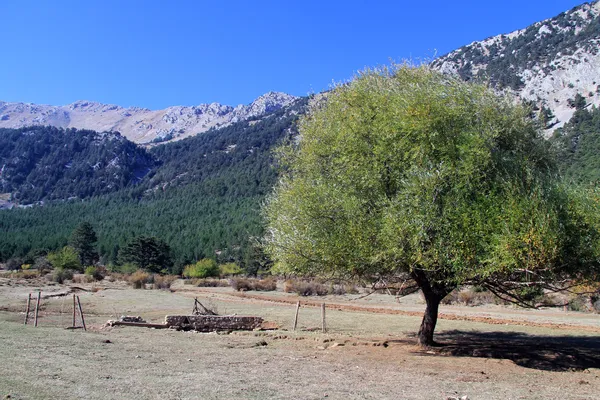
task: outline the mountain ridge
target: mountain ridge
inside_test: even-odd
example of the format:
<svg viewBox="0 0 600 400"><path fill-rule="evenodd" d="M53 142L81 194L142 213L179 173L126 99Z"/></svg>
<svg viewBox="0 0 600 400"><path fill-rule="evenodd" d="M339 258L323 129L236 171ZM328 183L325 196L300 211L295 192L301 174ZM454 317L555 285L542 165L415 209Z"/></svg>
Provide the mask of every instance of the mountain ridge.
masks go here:
<svg viewBox="0 0 600 400"><path fill-rule="evenodd" d="M487 81L498 89L507 90L522 100L530 103L537 110L544 111L548 135L569 121L575 112L573 101L577 95L584 96L586 103L585 107L600 106L600 0L581 4L552 18L537 22L525 28L506 34L493 36L483 40L472 42L434 60L431 64L433 68L447 74L457 75L466 80L477 79Z"/></svg>
<svg viewBox="0 0 600 400"><path fill-rule="evenodd" d="M254 118L276 111L293 103L299 98L285 93L271 91L260 96L248 105L229 106L214 102L195 106L173 106L160 110L154 110L138 107L127 107L84 100L80 100L64 106L40 105L32 103L8 102L0 101L0 128L12 128L16 129L24 127L46 125L62 128L73 128L98 131L99 132L116 131L137 144L150 144L178 140L204 132L212 128L220 128L238 122Z"/></svg>

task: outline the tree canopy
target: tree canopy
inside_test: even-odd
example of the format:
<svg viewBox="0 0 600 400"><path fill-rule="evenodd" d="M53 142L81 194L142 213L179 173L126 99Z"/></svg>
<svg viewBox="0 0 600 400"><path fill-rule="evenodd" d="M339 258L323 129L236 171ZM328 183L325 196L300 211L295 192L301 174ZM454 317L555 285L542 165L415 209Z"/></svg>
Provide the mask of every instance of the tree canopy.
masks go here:
<svg viewBox="0 0 600 400"><path fill-rule="evenodd" d="M83 222L73 231L69 241L70 246L77 252L81 265L86 266L90 266L97 262L99 258L96 248L97 236L91 224L87 222Z"/></svg>
<svg viewBox="0 0 600 400"><path fill-rule="evenodd" d="M142 237L133 238L125 247L120 250L119 257L123 263L129 263L133 264L139 268L147 270L151 272L160 272L163 270L167 270L172 266L171 250L167 243L160 239L155 237Z"/></svg>
<svg viewBox="0 0 600 400"><path fill-rule="evenodd" d="M263 209L268 223L265 249L280 269L291 273L346 277L406 276L424 293L427 306L418 337L421 344L431 346L440 301L452 290L462 284L481 284L503 297L516 297L519 288L597 272L597 231L580 216L579 197L570 197L557 180L555 164L547 142L541 138L526 109L480 85L463 82L422 67L402 66L362 73L351 82L336 88L322 102L317 102L299 124L300 140L278 149L283 175Z"/></svg>

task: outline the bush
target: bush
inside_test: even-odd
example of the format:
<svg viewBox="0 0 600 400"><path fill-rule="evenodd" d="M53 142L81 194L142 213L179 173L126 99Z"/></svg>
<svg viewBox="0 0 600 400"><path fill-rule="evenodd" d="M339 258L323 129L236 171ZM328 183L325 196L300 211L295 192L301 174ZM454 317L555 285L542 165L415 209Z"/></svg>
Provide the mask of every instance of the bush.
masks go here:
<svg viewBox="0 0 600 400"><path fill-rule="evenodd" d="M73 279L73 271L69 269L65 269L59 268L54 270L52 276L52 280L60 284L64 283L64 281Z"/></svg>
<svg viewBox="0 0 600 400"><path fill-rule="evenodd" d="M233 278L229 281L231 287L238 291L275 291L277 287L275 279L266 279L258 280L260 279L240 278Z"/></svg>
<svg viewBox="0 0 600 400"><path fill-rule="evenodd" d="M154 289L170 289L170 288L174 281L178 279L178 277L174 275L165 275L163 276L159 275L155 275L154 277L154 281L153 285Z"/></svg>
<svg viewBox="0 0 600 400"><path fill-rule="evenodd" d="M193 264L187 265L184 269L183 276L187 278L198 278L219 277L219 268L217 264L214 260L210 259L203 259Z"/></svg>
<svg viewBox="0 0 600 400"><path fill-rule="evenodd" d="M242 273L243 271L241 267L234 263L227 263L219 266L220 276L222 277L238 275Z"/></svg>
<svg viewBox="0 0 600 400"><path fill-rule="evenodd" d="M34 279L40 277L40 273L38 271L34 270L28 270L24 271L21 271L13 272L8 275L11 279L23 279L27 280Z"/></svg>
<svg viewBox="0 0 600 400"><path fill-rule="evenodd" d="M95 281L100 281L104 279L105 277L105 272L104 268L100 267L99 267L90 266L85 269L85 275L92 277Z"/></svg>
<svg viewBox="0 0 600 400"><path fill-rule="evenodd" d="M134 289L141 289L145 288L145 284L146 284L150 277L150 274L142 270L138 270L132 274L131 275L128 280L131 285L132 285Z"/></svg>
<svg viewBox="0 0 600 400"><path fill-rule="evenodd" d="M312 296L316 295L321 296L329 294L328 288L324 285L315 281L303 281L287 280L284 284L284 291L290 293L295 293L301 296Z"/></svg>
<svg viewBox="0 0 600 400"><path fill-rule="evenodd" d="M120 272L122 274L132 274L138 270L138 268L135 264L129 263L125 263L118 267L118 271L116 272Z"/></svg>
<svg viewBox="0 0 600 400"><path fill-rule="evenodd" d="M79 257L76 251L72 247L66 246L61 249L57 251L48 254L47 258L50 263L56 269L67 269L81 271L81 265L79 261Z"/></svg>
<svg viewBox="0 0 600 400"><path fill-rule="evenodd" d="M13 259L9 259L6 264L6 269L9 270L20 270L23 263L22 259L18 258L11 258Z"/></svg>
<svg viewBox="0 0 600 400"><path fill-rule="evenodd" d="M222 279L193 279L191 280L183 282L187 284L187 283L192 284L198 287L226 287L230 286L230 285L229 281Z"/></svg>

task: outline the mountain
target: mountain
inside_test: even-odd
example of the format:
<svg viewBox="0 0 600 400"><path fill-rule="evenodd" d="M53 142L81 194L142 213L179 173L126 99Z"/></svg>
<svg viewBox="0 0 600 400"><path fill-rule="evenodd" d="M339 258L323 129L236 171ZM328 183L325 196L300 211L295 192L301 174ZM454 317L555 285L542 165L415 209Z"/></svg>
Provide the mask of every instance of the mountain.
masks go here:
<svg viewBox="0 0 600 400"><path fill-rule="evenodd" d="M134 237L143 235L160 237L172 247L175 261L173 272L179 272L186 263L205 257L215 257L222 261L235 261L250 271L255 270L260 254L253 246L252 238L262 236L262 224L259 209L277 179L277 171L273 164L272 149L283 140L290 140L297 135L296 121L305 111L309 99L301 98L287 106L258 118L238 122L178 141L161 144L145 150L116 134L94 134L116 141L122 141L141 150L143 155L148 155L152 168L139 179L115 180L123 184L107 188L107 193L90 197L48 202L41 206L0 210L0 262L13 257L23 257L37 249L53 250L65 245L73 229L83 221L90 221L98 235L98 249L104 263L115 263L118 250ZM79 159L77 152L72 152L73 162L62 158L66 153L59 151L60 147L67 149L72 140L63 137L81 135L85 137L80 143L80 153L89 152L88 159L95 159L94 154L112 154L112 141L95 142L94 135L81 131L44 127L0 131L0 137L13 135L18 148L10 151L11 159L40 147L39 153L48 155L34 160L56 159L55 168L48 171L50 176L70 173L65 164L89 171L89 163ZM72 176L67 179L57 179L54 186L54 193L63 192L70 187ZM32 174L41 180L46 163L33 160ZM53 133L54 138L26 133L37 130ZM95 179L93 175L85 175L92 188L104 175ZM36 181L24 187L40 187L44 182ZM113 155L95 158L102 160L113 160ZM44 147L47 142L64 144ZM108 169L104 161L98 170ZM123 164L124 171L132 169Z"/></svg>
<svg viewBox="0 0 600 400"><path fill-rule="evenodd" d="M18 128L37 125L94 130L99 132L116 131L131 141L141 144L155 143L182 139L215 128L227 126L233 123L250 119L279 110L295 101L297 97L278 92L269 92L259 97L248 105L239 105L235 107L213 103L189 107L183 106L170 107L163 110L152 110L135 107L125 108L115 105L110 105L87 101L80 101L64 106L39 105L28 103L16 103L0 102L0 128Z"/></svg>
<svg viewBox="0 0 600 400"><path fill-rule="evenodd" d="M562 126L572 118L576 108L576 99L585 102L583 106L600 105L600 0L592 3L585 3L555 17L534 24L526 28L504 35L496 36L464 46L433 61L432 66L441 72L458 75L465 80L480 79L489 82L498 89L505 89L513 93L523 100L529 102L540 111L549 134L555 129Z"/></svg>
<svg viewBox="0 0 600 400"><path fill-rule="evenodd" d="M142 180L158 163L145 149L136 145L117 133L99 133L92 131L39 126L17 129L0 129L0 192L5 199L15 203L26 204L46 200L62 200L74 197L85 198L112 192Z"/></svg>

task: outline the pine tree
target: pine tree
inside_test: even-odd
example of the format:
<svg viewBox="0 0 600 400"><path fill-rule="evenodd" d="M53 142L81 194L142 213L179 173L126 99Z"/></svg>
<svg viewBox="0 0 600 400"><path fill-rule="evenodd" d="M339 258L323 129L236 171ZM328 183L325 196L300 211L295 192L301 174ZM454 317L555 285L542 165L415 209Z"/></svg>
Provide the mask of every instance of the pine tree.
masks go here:
<svg viewBox="0 0 600 400"><path fill-rule="evenodd" d="M99 258L96 248L97 236L91 224L87 222L83 222L73 231L69 243L75 250L77 252L81 265L86 266L93 265Z"/></svg>

